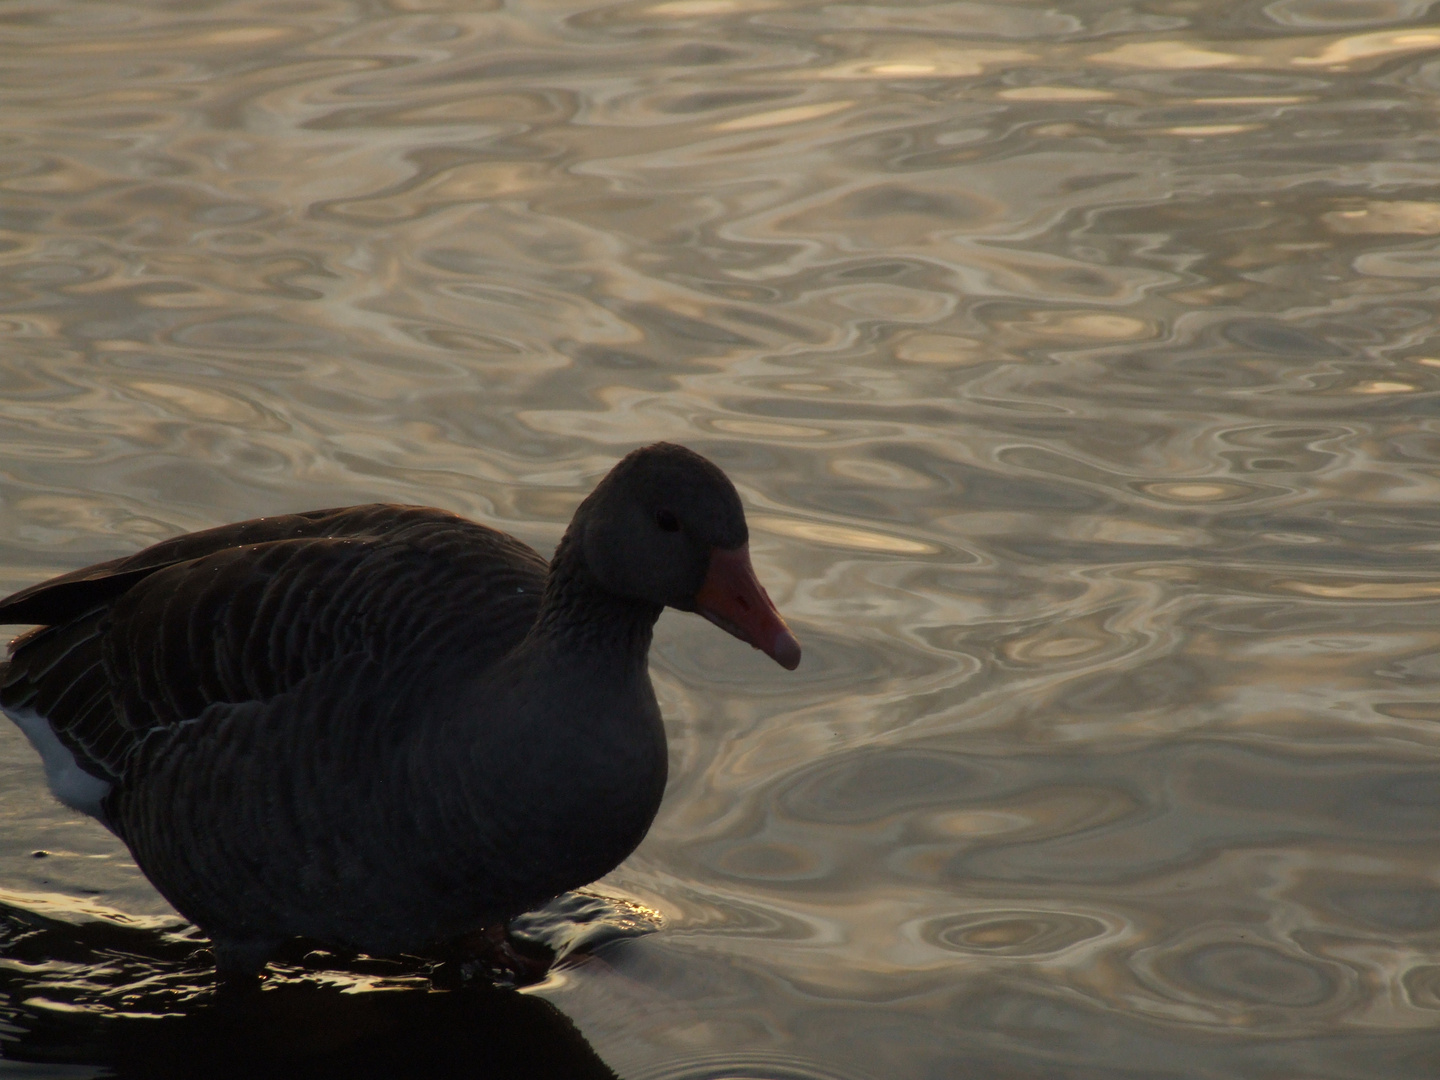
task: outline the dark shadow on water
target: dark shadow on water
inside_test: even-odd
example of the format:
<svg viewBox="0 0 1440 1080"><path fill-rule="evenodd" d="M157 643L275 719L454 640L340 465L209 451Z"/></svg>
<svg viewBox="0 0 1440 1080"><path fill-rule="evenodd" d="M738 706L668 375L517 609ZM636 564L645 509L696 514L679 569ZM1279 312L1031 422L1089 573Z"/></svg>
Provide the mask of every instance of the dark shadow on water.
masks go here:
<svg viewBox="0 0 1440 1080"><path fill-rule="evenodd" d="M199 1079L228 1077L385 1077L590 1078L615 1080L615 1076L561 1011L542 999L498 988L429 993L418 990L348 994L322 985L291 985L200 1004L177 1016L155 1017L60 1011L10 1002L6 1026L20 1028L3 1046L8 1060L98 1066L114 1077Z"/></svg>
<svg viewBox="0 0 1440 1080"><path fill-rule="evenodd" d="M77 1067L73 1075L218 1080L231 1077L368 1078L475 1076L503 1080L566 1078L617 1080L566 1015L545 999L479 981L452 990L437 990L436 964L417 958L340 960L319 952L282 958L261 987L217 989L205 941L192 928L125 925L122 917L72 920L0 903L0 1052L6 1062ZM516 928L533 941L555 951L561 964L603 941L640 932L643 920L609 900L571 894Z"/></svg>

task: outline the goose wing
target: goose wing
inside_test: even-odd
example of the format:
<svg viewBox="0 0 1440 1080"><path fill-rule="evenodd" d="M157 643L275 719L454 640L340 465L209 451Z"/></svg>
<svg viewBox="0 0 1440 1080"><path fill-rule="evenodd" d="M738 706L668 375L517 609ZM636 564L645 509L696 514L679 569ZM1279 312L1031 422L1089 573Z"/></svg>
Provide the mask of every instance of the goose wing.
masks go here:
<svg viewBox="0 0 1440 1080"><path fill-rule="evenodd" d="M400 694L448 659L470 672L482 670L519 643L534 621L548 566L539 555L510 536L441 511L423 508L369 506L260 519L182 536L137 553L41 583L0 602L0 622L42 624L16 641L0 682L0 707L44 719L81 768L103 781L123 780L127 758L150 732L234 710L211 708L267 702L318 678L328 681L348 666Z"/></svg>

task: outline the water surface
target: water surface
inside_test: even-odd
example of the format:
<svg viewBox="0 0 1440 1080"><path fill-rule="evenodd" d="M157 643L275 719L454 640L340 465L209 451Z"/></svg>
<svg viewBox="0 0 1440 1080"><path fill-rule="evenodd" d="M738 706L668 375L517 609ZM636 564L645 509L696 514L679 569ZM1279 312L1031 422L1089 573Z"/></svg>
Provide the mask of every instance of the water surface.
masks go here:
<svg viewBox="0 0 1440 1080"><path fill-rule="evenodd" d="M672 739L672 784L650 838L598 891L664 920L651 934L601 933L517 1001L429 993L415 971L286 966L254 1015L216 1010L193 939L102 829L52 803L20 733L0 729L2 1075L187 1074L166 1046L236 1046L329 1075L391 1075L362 1032L424 1032L397 1060L440 1072L479 1052L467 1032L503 1030L574 1051L570 1071L638 1080L997 1077L1354 1080L1433 1077L1440 1066L1440 479L1440 287L1440 16L1426 0L852 3L773 0L97 3L16 0L0 11L0 585L9 590L186 530L263 514L377 500L439 505L511 531L548 552L578 501L624 451L657 438L683 441L725 466L747 500L758 570L807 649L793 675L688 615L661 618L652 667ZM554 940L582 937L570 911L546 924Z"/></svg>

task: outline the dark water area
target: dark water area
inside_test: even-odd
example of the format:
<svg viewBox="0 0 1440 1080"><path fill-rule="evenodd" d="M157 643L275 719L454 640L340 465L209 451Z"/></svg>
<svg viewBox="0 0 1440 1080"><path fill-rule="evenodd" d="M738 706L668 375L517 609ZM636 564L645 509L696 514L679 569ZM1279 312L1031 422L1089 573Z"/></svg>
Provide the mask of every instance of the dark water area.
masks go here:
<svg viewBox="0 0 1440 1080"><path fill-rule="evenodd" d="M1440 11L1427 0L850 3L750 0L503 4L481 0L147 3L14 0L0 8L0 582L7 591L184 531L265 514L380 500L441 506L510 531L548 553L579 500L623 452L659 438L685 442L723 465L747 502L757 569L807 650L791 674L690 615L662 617L651 666L672 742L671 785L650 837L614 874L530 921L561 958L546 979L521 991L438 989L423 965L295 956L250 1000L215 995L201 947L104 830L49 799L34 752L8 723L0 734L0 1076L619 1076L629 1080L1212 1080L1406 1080L1440 1075L1440 567Z"/></svg>

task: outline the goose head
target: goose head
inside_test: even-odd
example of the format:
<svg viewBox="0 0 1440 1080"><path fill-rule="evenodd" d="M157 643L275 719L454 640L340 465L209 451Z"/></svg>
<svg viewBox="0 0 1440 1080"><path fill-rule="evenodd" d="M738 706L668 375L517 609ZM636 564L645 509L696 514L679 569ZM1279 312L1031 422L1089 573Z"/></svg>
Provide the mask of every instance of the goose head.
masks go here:
<svg viewBox="0 0 1440 1080"><path fill-rule="evenodd" d="M799 664L801 648L754 574L748 551L748 530L739 494L723 471L699 454L675 444L659 443L631 452L615 466L577 510L571 530L587 568L601 587L617 596L699 614L792 670Z"/></svg>

